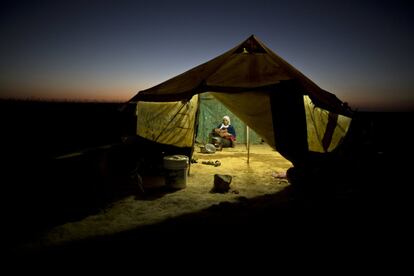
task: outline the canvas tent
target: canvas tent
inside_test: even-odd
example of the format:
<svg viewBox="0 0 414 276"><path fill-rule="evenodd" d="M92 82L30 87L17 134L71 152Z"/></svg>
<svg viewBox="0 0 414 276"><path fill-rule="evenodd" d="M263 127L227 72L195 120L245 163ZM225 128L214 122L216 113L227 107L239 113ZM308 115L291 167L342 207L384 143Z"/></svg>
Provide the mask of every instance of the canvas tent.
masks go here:
<svg viewBox="0 0 414 276"><path fill-rule="evenodd" d="M351 111L334 95L322 89L287 62L277 55L252 35L240 44L215 58L151 88L139 92L128 102L137 104L137 135L162 144L191 148L194 144L197 124L199 117L200 98L199 94L208 92L221 102L269 144L294 164L301 161L310 153L326 153L334 151L346 134L351 121Z"/></svg>

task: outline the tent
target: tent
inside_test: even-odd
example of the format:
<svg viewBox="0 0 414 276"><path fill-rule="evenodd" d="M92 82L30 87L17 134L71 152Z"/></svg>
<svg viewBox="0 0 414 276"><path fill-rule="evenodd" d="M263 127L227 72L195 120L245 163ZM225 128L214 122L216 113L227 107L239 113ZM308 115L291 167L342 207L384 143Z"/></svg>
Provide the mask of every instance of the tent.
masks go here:
<svg viewBox="0 0 414 276"><path fill-rule="evenodd" d="M335 151L345 136L350 125L352 115L350 109L333 94L322 89L287 62L277 55L253 35L243 42L221 55L151 88L139 92L128 102L137 104L137 135L155 142L180 148L192 148L194 144L200 115L200 94L208 92L251 128L267 143L294 164L301 162L312 153L325 154Z"/></svg>

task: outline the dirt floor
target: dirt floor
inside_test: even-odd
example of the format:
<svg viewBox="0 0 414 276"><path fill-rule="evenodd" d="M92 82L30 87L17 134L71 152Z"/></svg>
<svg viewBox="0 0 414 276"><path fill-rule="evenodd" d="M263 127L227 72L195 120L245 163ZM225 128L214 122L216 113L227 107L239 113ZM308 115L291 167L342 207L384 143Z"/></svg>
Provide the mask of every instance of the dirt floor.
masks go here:
<svg viewBox="0 0 414 276"><path fill-rule="evenodd" d="M186 188L149 198L138 198L132 195L121 199L95 214L78 221L74 221L59 225L53 228L38 239L24 245L27 249L53 246L95 237L110 235L157 223L186 214L195 213L222 202L236 202L242 199L249 199L278 192L290 185L284 175L287 169L293 165L278 153L266 144L254 145L250 146L249 164L248 162L246 145L239 145L234 148L226 148L213 154L201 153L199 145L195 147L193 158L197 162L190 165L190 174L186 179ZM211 191L214 185L214 174L223 174L232 176L232 181L230 185L230 190L226 193L215 193ZM221 165L217 166L203 164L203 161L216 161L220 161ZM145 187L149 187L148 182Z"/></svg>

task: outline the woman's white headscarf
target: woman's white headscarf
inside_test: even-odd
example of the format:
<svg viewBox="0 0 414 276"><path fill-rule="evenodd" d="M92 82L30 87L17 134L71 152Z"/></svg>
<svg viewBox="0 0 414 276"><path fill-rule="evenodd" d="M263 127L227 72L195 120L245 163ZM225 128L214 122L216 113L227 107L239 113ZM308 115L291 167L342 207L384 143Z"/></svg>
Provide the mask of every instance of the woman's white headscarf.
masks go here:
<svg viewBox="0 0 414 276"><path fill-rule="evenodd" d="M221 124L220 129L224 128L228 128L228 127L230 124L230 120L229 115L228 117L227 115L223 117L223 121L225 119L229 122L228 125L224 125L224 123Z"/></svg>
<svg viewBox="0 0 414 276"><path fill-rule="evenodd" d="M227 115L223 117L223 121L225 119L229 122L229 126L231 124L230 121L229 115L228 117Z"/></svg>

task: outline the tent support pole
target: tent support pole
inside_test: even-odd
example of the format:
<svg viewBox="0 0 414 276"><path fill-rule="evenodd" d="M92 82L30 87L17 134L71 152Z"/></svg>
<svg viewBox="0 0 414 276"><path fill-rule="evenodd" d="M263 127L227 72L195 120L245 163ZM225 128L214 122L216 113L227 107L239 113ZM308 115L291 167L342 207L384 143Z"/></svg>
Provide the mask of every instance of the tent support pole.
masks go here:
<svg viewBox="0 0 414 276"><path fill-rule="evenodd" d="M194 151L194 149L196 138L196 134L198 127L199 121L200 105L200 101L199 94L196 94L197 98L197 110L195 115L194 130L193 137L192 146L189 158L189 164L188 168L187 175L190 176L191 162Z"/></svg>
<svg viewBox="0 0 414 276"><path fill-rule="evenodd" d="M247 155L247 162L249 165L250 149L250 143L249 130L249 126L246 125L246 139Z"/></svg>

